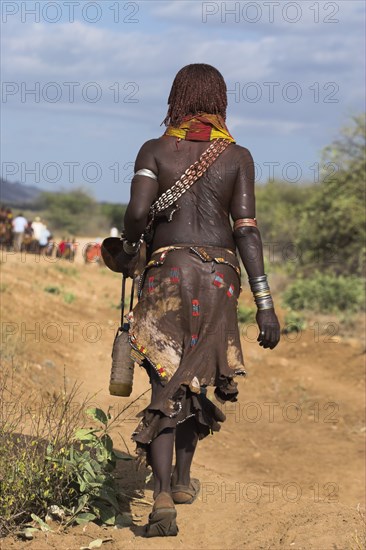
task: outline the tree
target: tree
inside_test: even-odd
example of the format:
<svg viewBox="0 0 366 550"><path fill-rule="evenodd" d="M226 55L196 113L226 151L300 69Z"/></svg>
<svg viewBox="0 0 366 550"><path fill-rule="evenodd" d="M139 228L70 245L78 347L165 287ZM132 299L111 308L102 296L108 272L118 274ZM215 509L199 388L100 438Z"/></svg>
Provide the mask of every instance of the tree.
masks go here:
<svg viewBox="0 0 366 550"><path fill-rule="evenodd" d="M121 231L123 228L123 223L125 211L126 211L127 205L107 203L101 203L100 208L101 214L107 219L111 227L117 227Z"/></svg>
<svg viewBox="0 0 366 550"><path fill-rule="evenodd" d="M81 232L84 226L92 216L96 214L97 210L97 205L93 197L81 188L71 191L58 193L46 192L42 193L40 200L40 206L47 210L47 219L52 227L65 231L74 235Z"/></svg>
<svg viewBox="0 0 366 550"><path fill-rule="evenodd" d="M352 117L352 124L342 129L338 138L323 150L323 165L328 162L333 163L336 170L333 175L325 175L304 207L300 220L297 242L298 246L302 252L301 263L304 272L308 272L316 267L324 271L332 272L336 274L361 274L365 264L365 240L366 236L364 218L365 190L365 130L364 115Z"/></svg>
<svg viewBox="0 0 366 550"><path fill-rule="evenodd" d="M256 191L256 215L264 243L270 244L276 249L281 249L293 243L298 227L299 218L304 204L312 194L314 186L313 184L306 184L296 185L289 182L276 180L268 182L264 185L257 186Z"/></svg>

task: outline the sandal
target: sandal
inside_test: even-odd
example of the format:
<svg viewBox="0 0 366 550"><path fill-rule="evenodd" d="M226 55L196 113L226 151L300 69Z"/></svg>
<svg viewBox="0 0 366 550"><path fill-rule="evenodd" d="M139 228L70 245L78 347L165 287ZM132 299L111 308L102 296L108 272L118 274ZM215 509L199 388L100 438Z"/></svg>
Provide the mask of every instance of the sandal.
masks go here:
<svg viewBox="0 0 366 550"><path fill-rule="evenodd" d="M178 527L176 523L177 512L176 512L172 498L170 494L162 492L156 498L152 511L149 516L149 522L145 528L145 537L168 536L176 536L178 533Z"/></svg>
<svg viewBox="0 0 366 550"><path fill-rule="evenodd" d="M173 502L176 504L190 504L194 502L198 495L200 491L200 482L198 479L192 478L190 482L189 486L183 485L172 485L172 490L171 488Z"/></svg>

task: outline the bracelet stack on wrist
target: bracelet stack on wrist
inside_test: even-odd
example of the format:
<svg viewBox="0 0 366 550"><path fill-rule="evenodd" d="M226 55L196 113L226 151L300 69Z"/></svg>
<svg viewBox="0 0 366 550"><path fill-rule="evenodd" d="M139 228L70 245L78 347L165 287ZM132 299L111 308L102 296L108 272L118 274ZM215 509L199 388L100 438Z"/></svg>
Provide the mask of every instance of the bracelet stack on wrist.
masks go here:
<svg viewBox="0 0 366 550"><path fill-rule="evenodd" d="M122 232L121 237L123 249L125 253L132 256L137 254L139 252L141 245L143 241L143 234L141 237L138 242L131 242L127 240L124 234Z"/></svg>
<svg viewBox="0 0 366 550"><path fill-rule="evenodd" d="M265 274L258 277L253 277L248 279L253 296L258 310L272 309L274 306L270 290L267 279L267 275Z"/></svg>
<svg viewBox="0 0 366 550"><path fill-rule="evenodd" d="M125 240L123 240L123 249L126 254L131 255L135 255L139 250L140 246L140 242L134 243L130 243L129 241Z"/></svg>

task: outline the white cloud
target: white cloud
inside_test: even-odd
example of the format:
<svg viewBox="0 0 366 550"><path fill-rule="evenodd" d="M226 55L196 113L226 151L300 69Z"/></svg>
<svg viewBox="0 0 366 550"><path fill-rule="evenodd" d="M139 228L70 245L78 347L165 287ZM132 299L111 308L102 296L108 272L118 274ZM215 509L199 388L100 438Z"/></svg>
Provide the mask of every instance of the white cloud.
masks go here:
<svg viewBox="0 0 366 550"><path fill-rule="evenodd" d="M282 119L276 119L276 118L261 120L257 118L230 116L228 118L228 125L233 133L238 130L245 128L245 131L258 130L265 130L274 134L288 136L296 132L312 130L317 127L317 123L297 121L285 121Z"/></svg>
<svg viewBox="0 0 366 550"><path fill-rule="evenodd" d="M154 16L178 26L189 25L191 29L197 26L204 32L209 30L236 33L276 34L280 33L313 34L339 33L340 27L350 26L355 27L364 16L364 8L363 3L356 0L346 0L334 2L315 2L311 0L298 0L294 2L287 2L283 0L264 2L260 0L252 1L218 1L210 2L180 1L168 2L160 0L144 4Z"/></svg>

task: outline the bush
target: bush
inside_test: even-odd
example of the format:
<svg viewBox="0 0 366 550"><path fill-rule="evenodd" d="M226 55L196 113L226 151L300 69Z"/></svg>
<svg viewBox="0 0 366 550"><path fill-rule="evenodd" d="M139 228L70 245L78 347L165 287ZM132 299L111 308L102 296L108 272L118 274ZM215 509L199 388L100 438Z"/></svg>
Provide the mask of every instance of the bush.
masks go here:
<svg viewBox="0 0 366 550"><path fill-rule="evenodd" d="M327 313L332 312L336 313L340 311L356 311L361 310L364 305L364 289L362 279L357 277L349 276L338 276L316 272L311 278L304 279L300 278L291 284L283 294L284 305L295 311L304 310L310 310Z"/></svg>
<svg viewBox="0 0 366 550"><path fill-rule="evenodd" d="M70 267L58 264L56 264L55 267L56 270L65 275L69 277L77 277L79 274L79 272L77 268L75 267Z"/></svg>
<svg viewBox="0 0 366 550"><path fill-rule="evenodd" d="M44 288L44 291L51 294L59 295L61 292L60 288L56 286L48 286Z"/></svg>
<svg viewBox="0 0 366 550"><path fill-rule="evenodd" d="M290 310L285 316L284 322L285 326L281 329L283 334L289 334L293 332L300 332L306 328L306 322L304 318L296 312Z"/></svg>
<svg viewBox="0 0 366 550"><path fill-rule="evenodd" d="M113 451L112 440L108 432L113 421L101 409L88 407L89 401L85 398L80 404L76 399L79 387L74 386L69 392L63 391L56 395L38 400L37 396L28 395L26 391L20 396L13 393L11 374L7 371L2 373L0 391L0 536L8 534L20 525L26 525L32 518L44 527L43 519L54 514L66 525L96 520L113 526L119 513L119 509L112 471L118 458L131 458Z"/></svg>
<svg viewBox="0 0 366 550"><path fill-rule="evenodd" d="M74 302L76 298L74 294L70 292L67 292L63 294L63 298L65 303L70 304Z"/></svg>
<svg viewBox="0 0 366 550"><path fill-rule="evenodd" d="M237 317L238 317L238 322L242 324L252 323L255 322L255 318L256 310L253 308L248 307L243 305L239 305Z"/></svg>

